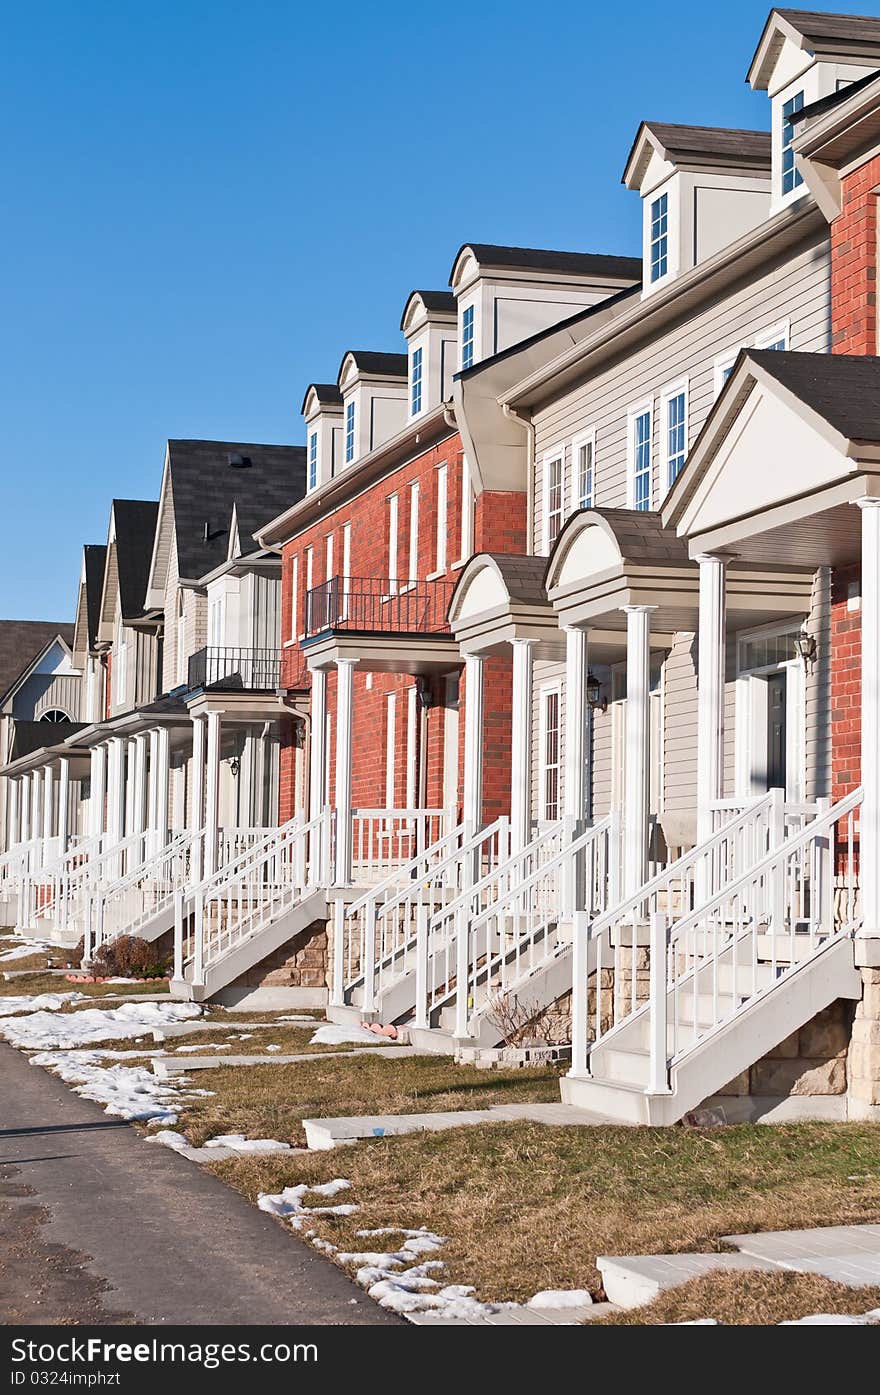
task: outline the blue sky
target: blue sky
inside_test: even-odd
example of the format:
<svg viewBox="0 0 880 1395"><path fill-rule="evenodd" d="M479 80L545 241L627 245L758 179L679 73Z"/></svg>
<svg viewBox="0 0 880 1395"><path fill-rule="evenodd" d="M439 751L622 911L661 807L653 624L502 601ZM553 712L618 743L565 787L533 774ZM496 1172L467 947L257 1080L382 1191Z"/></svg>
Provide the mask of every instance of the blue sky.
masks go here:
<svg viewBox="0 0 880 1395"><path fill-rule="evenodd" d="M300 5L272 0L150 0L36 0L24 6L5 0L0 58L0 104L5 141L0 249L0 405L3 439L0 616L72 619L81 543L105 539L110 497L157 497L167 436L300 442L302 390L310 380L333 380L345 348L400 349L399 316L410 289L445 287L454 253L467 240L622 253L639 252L639 201L619 184L624 161L640 118L742 126L768 125L767 99L746 87L744 75L767 13L767 0L712 7L690 0L670 8L635 0L623 7L559 0L543 8L528 0L489 3Z"/></svg>

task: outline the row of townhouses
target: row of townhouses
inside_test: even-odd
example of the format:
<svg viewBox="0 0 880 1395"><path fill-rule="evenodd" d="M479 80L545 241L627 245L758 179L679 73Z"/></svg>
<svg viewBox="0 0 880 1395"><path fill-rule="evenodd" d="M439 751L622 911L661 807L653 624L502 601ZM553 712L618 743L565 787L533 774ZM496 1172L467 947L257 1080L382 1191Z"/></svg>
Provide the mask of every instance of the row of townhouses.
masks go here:
<svg viewBox="0 0 880 1395"><path fill-rule="evenodd" d="M331 1018L403 1023L425 1051L500 1043L511 1021L555 1024L573 1050L564 1098L622 1121L672 1122L709 1100L732 1117L870 1117L880 1112L880 362L877 355L877 205L880 188L880 19L772 10L747 73L766 103L766 130L735 130L641 122L622 176L642 208L642 258L465 243L454 257L447 290L413 290L402 309L400 352L347 349L334 382L314 381L304 392L305 447L169 440L157 500L113 500L106 542L84 547L74 627L6 625L0 632L3 810L2 894L23 931L94 949L124 931L165 945L178 997L325 1005Z"/></svg>

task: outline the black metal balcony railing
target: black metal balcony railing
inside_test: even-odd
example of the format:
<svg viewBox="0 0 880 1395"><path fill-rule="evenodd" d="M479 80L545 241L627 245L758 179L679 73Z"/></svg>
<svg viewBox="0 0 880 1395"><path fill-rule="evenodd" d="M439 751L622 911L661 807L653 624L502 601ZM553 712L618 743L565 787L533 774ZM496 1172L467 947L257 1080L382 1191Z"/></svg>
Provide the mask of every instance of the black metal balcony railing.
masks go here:
<svg viewBox="0 0 880 1395"><path fill-rule="evenodd" d="M310 590L306 599L306 633L311 637L327 630L419 635L433 633L448 634L447 611L454 585L451 581L422 581L390 580L386 578L345 578L336 576Z"/></svg>
<svg viewBox="0 0 880 1395"><path fill-rule="evenodd" d="M278 650L216 646L209 645L193 654L188 661L188 683L190 688L213 688L250 691L275 691L280 685L280 655Z"/></svg>
<svg viewBox="0 0 880 1395"><path fill-rule="evenodd" d="M311 677L307 663L306 656L298 646L290 646L282 650L280 660L280 688L287 691L307 691L311 685Z"/></svg>

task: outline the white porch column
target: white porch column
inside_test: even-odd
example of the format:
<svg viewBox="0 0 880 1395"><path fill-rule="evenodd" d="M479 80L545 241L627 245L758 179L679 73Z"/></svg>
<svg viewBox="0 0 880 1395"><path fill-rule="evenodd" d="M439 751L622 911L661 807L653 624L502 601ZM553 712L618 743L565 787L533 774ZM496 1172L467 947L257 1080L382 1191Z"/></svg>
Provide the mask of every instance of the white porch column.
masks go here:
<svg viewBox="0 0 880 1395"><path fill-rule="evenodd" d="M58 813L57 817L59 846L59 851L62 856L66 853L69 841L70 767L69 759L62 757L60 761L58 796Z"/></svg>
<svg viewBox="0 0 880 1395"><path fill-rule="evenodd" d="M483 655L467 655L465 661L465 712L463 821L473 831L478 830L482 823L483 787L483 737L484 671L485 659Z"/></svg>
<svg viewBox="0 0 880 1395"><path fill-rule="evenodd" d="M512 644L512 712L511 754L511 852L518 852L529 843L531 831L531 788L532 784L531 739L533 677L533 648L535 641L528 639L513 639Z"/></svg>
<svg viewBox="0 0 880 1395"><path fill-rule="evenodd" d="M9 783L8 823L7 836L7 848L11 848L22 841L20 819L21 812L20 803L20 783L18 778L12 778Z"/></svg>
<svg viewBox="0 0 880 1395"><path fill-rule="evenodd" d="M325 800L327 749L327 670L315 669L311 671L310 724L309 820L319 817L324 807Z"/></svg>
<svg viewBox="0 0 880 1395"><path fill-rule="evenodd" d="M157 763L158 729L151 729L148 736L148 757L146 811L147 843L147 856L154 856L159 850L161 846L158 835L158 821L156 811L157 781Z"/></svg>
<svg viewBox="0 0 880 1395"><path fill-rule="evenodd" d="M205 817L206 837L205 860L205 876L211 875L217 869L219 829L220 761L221 739L221 714L217 711L210 711L207 715L207 750L205 792L206 813Z"/></svg>
<svg viewBox="0 0 880 1395"><path fill-rule="evenodd" d="M197 834L204 826L205 753L205 717L195 715L192 720L193 735L191 808L190 814L192 831ZM204 845L197 839L194 847L193 866L193 881L200 881L202 877Z"/></svg>
<svg viewBox="0 0 880 1395"><path fill-rule="evenodd" d="M43 825L43 782L41 770L33 770L31 774L31 828L33 837L41 840L45 837Z"/></svg>
<svg viewBox="0 0 880 1395"><path fill-rule="evenodd" d="M169 820L170 737L170 732L166 726L151 734L156 736L155 761L152 765L153 777L152 783L153 787L152 810L155 848L157 853L165 846L168 840ZM151 763L153 757L151 748Z"/></svg>
<svg viewBox="0 0 880 1395"><path fill-rule="evenodd" d="M647 878L649 795L649 758L650 615L655 606L626 606L627 632L626 762L624 824L624 890L626 895L634 894Z"/></svg>
<svg viewBox="0 0 880 1395"><path fill-rule="evenodd" d="M108 762L108 814L107 823L108 843L111 847L123 840L125 827L125 741L119 737L112 737L109 743Z"/></svg>
<svg viewBox="0 0 880 1395"><path fill-rule="evenodd" d="M586 819L588 800L586 782L587 760L587 689L588 667L588 632L584 629L572 627L566 629L565 732L564 815L581 823Z"/></svg>
<svg viewBox="0 0 880 1395"><path fill-rule="evenodd" d="M48 843L55 836L54 829L54 768L51 764L44 767L43 778L43 826L42 830L44 841Z"/></svg>
<svg viewBox="0 0 880 1395"><path fill-rule="evenodd" d="M147 750L148 738L146 733L139 733L133 742L134 764L132 787L132 796L133 804L131 824L133 833L145 835L147 827L146 801L147 791ZM141 859L147 855L146 838L142 838L139 846Z"/></svg>
<svg viewBox="0 0 880 1395"><path fill-rule="evenodd" d="M89 806L90 835L95 838L99 838L103 835L107 776L107 752L105 746L101 745L90 750L90 795Z"/></svg>
<svg viewBox="0 0 880 1395"><path fill-rule="evenodd" d="M335 881L337 885L348 885L351 879L352 829L351 809L352 800L353 677L357 660L337 658L337 698L335 772L336 852Z"/></svg>
<svg viewBox="0 0 880 1395"><path fill-rule="evenodd" d="M20 797L21 801L21 820L20 825L22 841L28 841L32 838L31 811L31 784L30 777L26 774L21 779Z"/></svg>
<svg viewBox="0 0 880 1395"><path fill-rule="evenodd" d="M880 937L880 720L877 715L880 711L880 499L866 498L858 501L861 512L862 577L861 624L862 649L861 668L861 781L863 788L863 800L860 817L859 873L861 892L862 924L860 935Z"/></svg>
<svg viewBox="0 0 880 1395"><path fill-rule="evenodd" d="M726 563L723 558L712 555L697 556L699 570L698 725L698 767L697 776L698 842L710 837L713 830L713 803L723 797L724 688L726 628Z"/></svg>

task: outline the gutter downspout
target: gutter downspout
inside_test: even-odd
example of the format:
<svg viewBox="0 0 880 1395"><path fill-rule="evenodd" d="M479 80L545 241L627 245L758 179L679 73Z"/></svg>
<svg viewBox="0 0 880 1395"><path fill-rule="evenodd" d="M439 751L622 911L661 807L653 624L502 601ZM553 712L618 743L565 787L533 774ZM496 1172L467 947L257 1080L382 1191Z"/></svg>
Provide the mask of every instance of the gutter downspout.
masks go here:
<svg viewBox="0 0 880 1395"><path fill-rule="evenodd" d="M527 483L526 488L527 510L527 526L526 549L527 554L534 552L534 501L535 493L534 482L536 435L534 423L530 415L526 416L518 412L506 402L501 402L501 407L504 416L522 428L527 434Z"/></svg>

